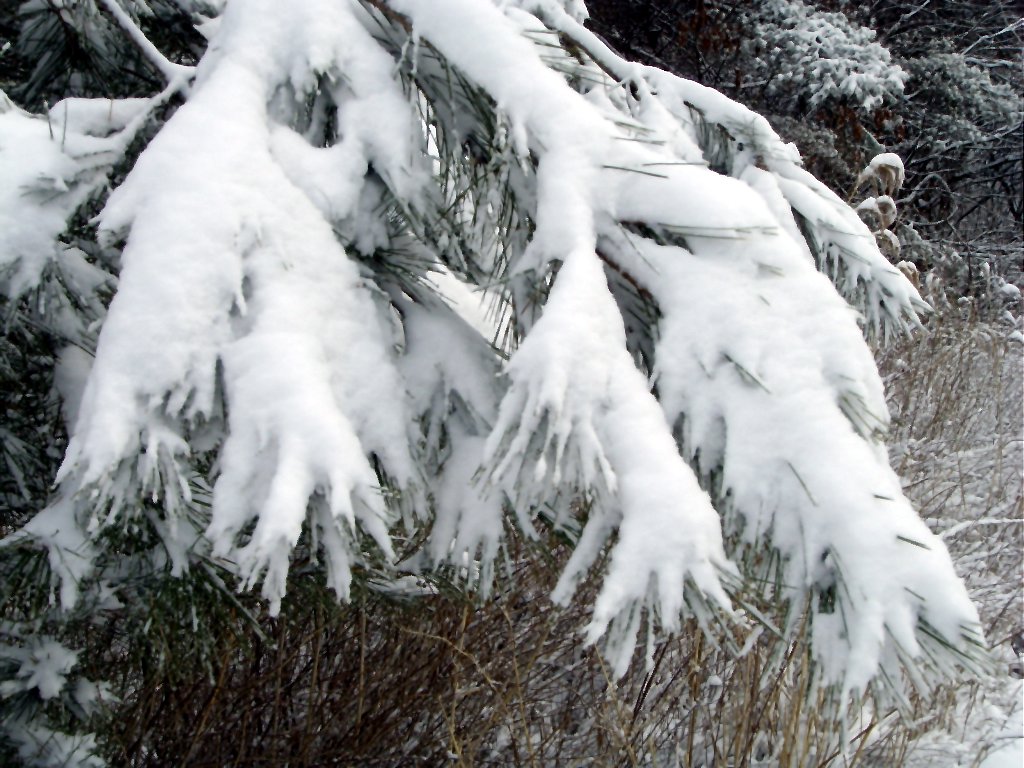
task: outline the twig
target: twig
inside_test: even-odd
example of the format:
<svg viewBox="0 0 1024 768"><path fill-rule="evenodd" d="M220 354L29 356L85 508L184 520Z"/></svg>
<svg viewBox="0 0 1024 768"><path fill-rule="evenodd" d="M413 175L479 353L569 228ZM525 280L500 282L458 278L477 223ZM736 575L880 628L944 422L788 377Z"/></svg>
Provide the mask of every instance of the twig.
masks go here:
<svg viewBox="0 0 1024 768"><path fill-rule="evenodd" d="M102 5L110 13L139 49L144 56L163 76L168 84L177 84L179 87L193 77L195 67L178 64L167 59L156 47L132 19L115 0L101 0Z"/></svg>

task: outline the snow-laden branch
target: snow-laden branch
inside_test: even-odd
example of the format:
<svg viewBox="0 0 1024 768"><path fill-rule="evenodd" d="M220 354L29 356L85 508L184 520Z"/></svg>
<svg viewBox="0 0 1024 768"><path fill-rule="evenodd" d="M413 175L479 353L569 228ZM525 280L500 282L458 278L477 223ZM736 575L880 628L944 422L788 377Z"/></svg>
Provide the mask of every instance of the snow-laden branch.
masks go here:
<svg viewBox="0 0 1024 768"><path fill-rule="evenodd" d="M913 286L886 261L853 210L800 166L798 154L758 116L708 88L620 58L579 24L580 10L556 2L250 0L226 5L190 92L109 199L98 222L108 243L124 242L121 275L61 473L58 511L91 537L154 511L168 539L195 509L193 478L214 487L208 530L173 542L179 568L189 564L188 546L211 552L279 608L294 552L324 557L329 582L343 598L357 568L390 568L401 551L409 567L447 566L485 595L495 579L507 517L529 538L553 531L572 548L552 597L566 603L600 562L605 566L586 638L604 641L617 673L626 669L646 618L648 631L678 629L686 617L732 616L730 600L763 549L777 565L769 577L795 612L807 605L820 681L862 691L875 676L922 658L939 667L974 654L978 619L943 547L907 505L880 443L888 422L879 380L853 309L836 293L829 276L879 333L913 325L922 304ZM432 271L497 292L509 337L507 361L438 296Z"/></svg>
<svg viewBox="0 0 1024 768"><path fill-rule="evenodd" d="M557 264L544 308L507 366L510 384L484 455L489 474L512 486L517 513L544 502L555 510L555 525L566 525L572 504L552 500L552 489L586 489L594 504L554 597L566 600L614 531L619 533L591 627L593 641L615 620L611 651L618 665L636 636L637 606L647 605L667 627L674 627L689 577L708 595L722 595L712 567L721 567L718 534L674 540L663 532L679 527L702 532L708 503L685 465L662 462L663 441L678 426L685 455L718 490L727 522L751 546L766 539L782 554L785 581L800 590L841 590L838 612L816 615L815 646L827 678L861 691L894 652L917 656L919 620L951 639L977 619L940 543L909 508L877 442L888 422L880 383L851 311L814 268L813 252L848 294L865 293L860 303L875 330L915 322L921 302L911 284L879 254L872 235L848 206L800 167L794 148L784 145L763 120L719 94L659 71L622 62L554 2L524 3L597 61L568 70L599 83L604 72L618 81L587 88L586 99L570 91L528 44L536 16L463 0L394 0L391 5L412 20L412 29L495 99L538 159L536 227L532 242L512 269L539 274ZM626 352L622 321L597 257L599 232L602 251L655 299L661 312L653 371L662 413L649 421L645 404L654 400ZM700 141L709 124L724 127L727 143L717 148ZM643 227L656 238L629 236L623 227ZM902 568L878 569L878 560L902 563ZM860 537L854 519L872 533Z"/></svg>
<svg viewBox="0 0 1024 768"><path fill-rule="evenodd" d="M700 132L723 130L725 141L712 141L702 147L703 157L720 170L739 178L750 165L770 171L780 178L780 186L789 206L798 214L803 228L801 233L820 269L831 276L842 294L863 313L872 335L886 336L919 325L918 315L929 310L912 285L886 260L875 245L873 235L839 197L801 167L799 155L794 145L784 143L762 116L734 102L717 91L655 68L624 61L554 0L524 0L519 4L537 12L544 21L583 49L604 70L635 91L636 99L657 104L643 107L648 113L667 110L669 119Z"/></svg>
<svg viewBox="0 0 1024 768"><path fill-rule="evenodd" d="M346 12L330 14L334 24L319 22L315 7L299 16L268 3L227 9L217 64L196 82L194 93L140 158L128 180L112 196L101 217L101 229L113 236L128 231L118 294L109 311L80 417L61 473L66 487L88 487L117 507L135 481L153 488L172 510L189 501L187 489L166 476L171 466L189 461L191 435L200 424L222 420L219 387L230 404L209 534L215 552L236 559L241 575L251 582L265 573L264 592L275 606L283 594L289 551L297 542L311 498L324 509L316 516L335 590L347 595L356 522L390 556L389 514L375 488L379 481L365 454L372 452L402 486L413 482L404 398L388 349L386 322L316 203L328 193L334 215L345 220L358 206L374 142L411 140L412 114L391 76L392 62ZM294 71L303 71L309 54L321 56L312 66L362 73L364 80L354 96L342 95L359 130L347 143L318 153L285 127L272 125L267 109L276 88L291 83L277 72L281 57L295 56ZM320 169L292 179L280 162ZM279 23L271 36L260 21L276 13ZM257 525L237 549L235 538L253 520ZM159 467L139 476L131 467L141 451L141 467ZM395 176L412 177L407 168L395 168ZM381 158L381 172L397 162ZM93 513L91 527L106 524ZM380 131L367 119L372 109Z"/></svg>

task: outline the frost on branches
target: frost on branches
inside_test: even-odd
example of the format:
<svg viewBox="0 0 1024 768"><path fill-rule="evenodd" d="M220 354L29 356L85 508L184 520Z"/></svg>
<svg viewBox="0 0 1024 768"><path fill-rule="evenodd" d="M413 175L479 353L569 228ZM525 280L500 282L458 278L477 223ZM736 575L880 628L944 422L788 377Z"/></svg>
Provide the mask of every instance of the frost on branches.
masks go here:
<svg viewBox="0 0 1024 768"><path fill-rule="evenodd" d="M69 257L57 239L85 195L101 193L118 161L132 164L96 218L98 245L116 251L117 291L104 318L84 391L65 387L77 411L53 502L5 544L38 540L48 547L67 607L90 585L116 579L112 541L141 530L157 532L152 567L226 566L279 610L293 559L323 562L327 581L344 600L356 573L393 574L447 569L484 597L500 577L504 538L557 532L573 546L552 599L565 604L594 569L600 581L586 640L602 641L617 673L625 672L638 639L680 629L682 619L743 622L744 595L769 591L791 607L777 633L791 634L807 609L819 682L862 692L877 675L895 682L901 669L945 671L977 655L977 617L943 547L905 501L882 444L888 422L882 388L862 333L885 336L914 326L925 307L912 286L883 257L858 215L807 172L761 117L708 88L619 57L582 25L583 7L551 0L230 1L201 27L209 46L195 70L166 60L135 23L143 3L101 1L167 86L150 100L71 100L40 117L0 104L0 198L22 228L0 241L5 291L12 300ZM494 303L494 332L484 335L465 310L467 288ZM136 159L125 156L142 122L158 129ZM39 147L30 153L4 150L21 137Z"/></svg>
<svg viewBox="0 0 1024 768"><path fill-rule="evenodd" d="M751 60L753 71L761 80L756 84L769 95L784 99L792 99L795 88L803 93L807 107L813 110L833 102L844 101L868 112L902 94L907 74L891 60L890 50L876 41L875 31L851 21L844 13L819 10L801 0L766 0L744 11L745 21L751 33L743 48Z"/></svg>

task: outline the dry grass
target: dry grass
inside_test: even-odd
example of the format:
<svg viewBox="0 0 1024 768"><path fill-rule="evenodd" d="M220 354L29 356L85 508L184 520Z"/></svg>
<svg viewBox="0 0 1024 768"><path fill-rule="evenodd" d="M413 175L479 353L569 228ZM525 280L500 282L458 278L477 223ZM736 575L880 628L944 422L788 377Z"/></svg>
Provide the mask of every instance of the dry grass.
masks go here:
<svg viewBox="0 0 1024 768"><path fill-rule="evenodd" d="M1022 569L1022 470L1024 466L1022 396L1022 355L1020 343L1007 339L1007 326L978 321L968 310L956 311L948 307L929 321L927 334L888 352L881 358L893 416L892 451L895 466L904 482L905 490L922 516L945 540L981 612L987 635L995 645L1007 641L1024 616L1024 594L1020 580Z"/></svg>
<svg viewBox="0 0 1024 768"><path fill-rule="evenodd" d="M809 700L811 666L801 628L788 646L765 631L740 656L717 648L695 625L655 646L653 670L638 662L623 680L614 681L598 650L582 646L579 630L587 620L585 608L555 609L546 598L557 576L557 561L545 567L519 553L523 567L510 591L479 606L457 593L402 599L364 589L350 605L338 606L310 580L296 586L279 619L262 621L262 633L238 619L200 654L185 635L166 634L146 652L128 648L139 628L113 626L87 656L122 675L117 686L129 693L107 726L108 756L116 765L273 766L365 765L672 766L827 765L839 754L833 704L822 691ZM853 754L871 730L851 735Z"/></svg>
<svg viewBox="0 0 1024 768"><path fill-rule="evenodd" d="M318 577L296 575L280 618L252 624L234 609L211 603L209 615L169 624L159 598L140 590L140 603L89 634L91 675L112 680L125 697L103 729L111 763L134 766L437 766L814 766L895 766L928 763L927 747L942 733L954 732L995 700L991 679L914 700L910 718L888 711L854 713L845 732L838 727L837 703L811 683L814 667L807 655L805 611L795 611L788 644L764 630L738 654L720 649L692 623L677 637L655 643L651 671L638 661L623 679L614 682L597 649L583 647L580 632L593 591L569 609L557 609L546 599L567 554L554 538L539 545L513 541L512 562L519 564L505 591L481 605L449 584L436 583L431 594L410 599L361 586L350 605L337 605ZM943 534L981 610L990 641L999 645L1017 626L1022 612L1020 523L1021 513L1021 355L993 326L951 315L952 311L932 318L928 333L881 355L894 413L893 456L910 496L926 519ZM744 596L779 624L784 620L775 595ZM153 626L171 627L156 637L123 617L156 615ZM731 628L716 637L743 647L750 629ZM985 733L975 734L974 754L983 754Z"/></svg>
<svg viewBox="0 0 1024 768"><path fill-rule="evenodd" d="M956 308L935 295L928 298L940 309L927 323L927 332L879 355L893 414L892 457L907 494L929 525L944 539L978 609L996 664L990 675L942 689L928 700L917 700L911 727L898 723L888 728L884 745L875 750L879 765L929 765L959 759L961 765L977 765L996 743L1003 724L999 713L1011 714L1020 694L1009 674L1009 662L1015 658L1008 645L1012 634L1024 630L1024 494L1024 443L1022 439L1024 391L1022 345L1008 338L1008 323L982 320L967 302Z"/></svg>

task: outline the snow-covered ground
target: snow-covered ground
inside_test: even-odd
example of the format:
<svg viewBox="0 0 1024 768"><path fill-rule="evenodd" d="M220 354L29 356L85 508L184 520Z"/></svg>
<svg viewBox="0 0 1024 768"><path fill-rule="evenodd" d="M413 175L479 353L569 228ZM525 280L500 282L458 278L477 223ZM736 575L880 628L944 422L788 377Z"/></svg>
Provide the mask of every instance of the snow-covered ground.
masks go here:
<svg viewBox="0 0 1024 768"><path fill-rule="evenodd" d="M991 751L978 768L1021 768L1024 764L1024 684L1018 682L1015 686L1017 690L1015 711L1011 713L1000 737L1001 742L1005 740L995 751Z"/></svg>

